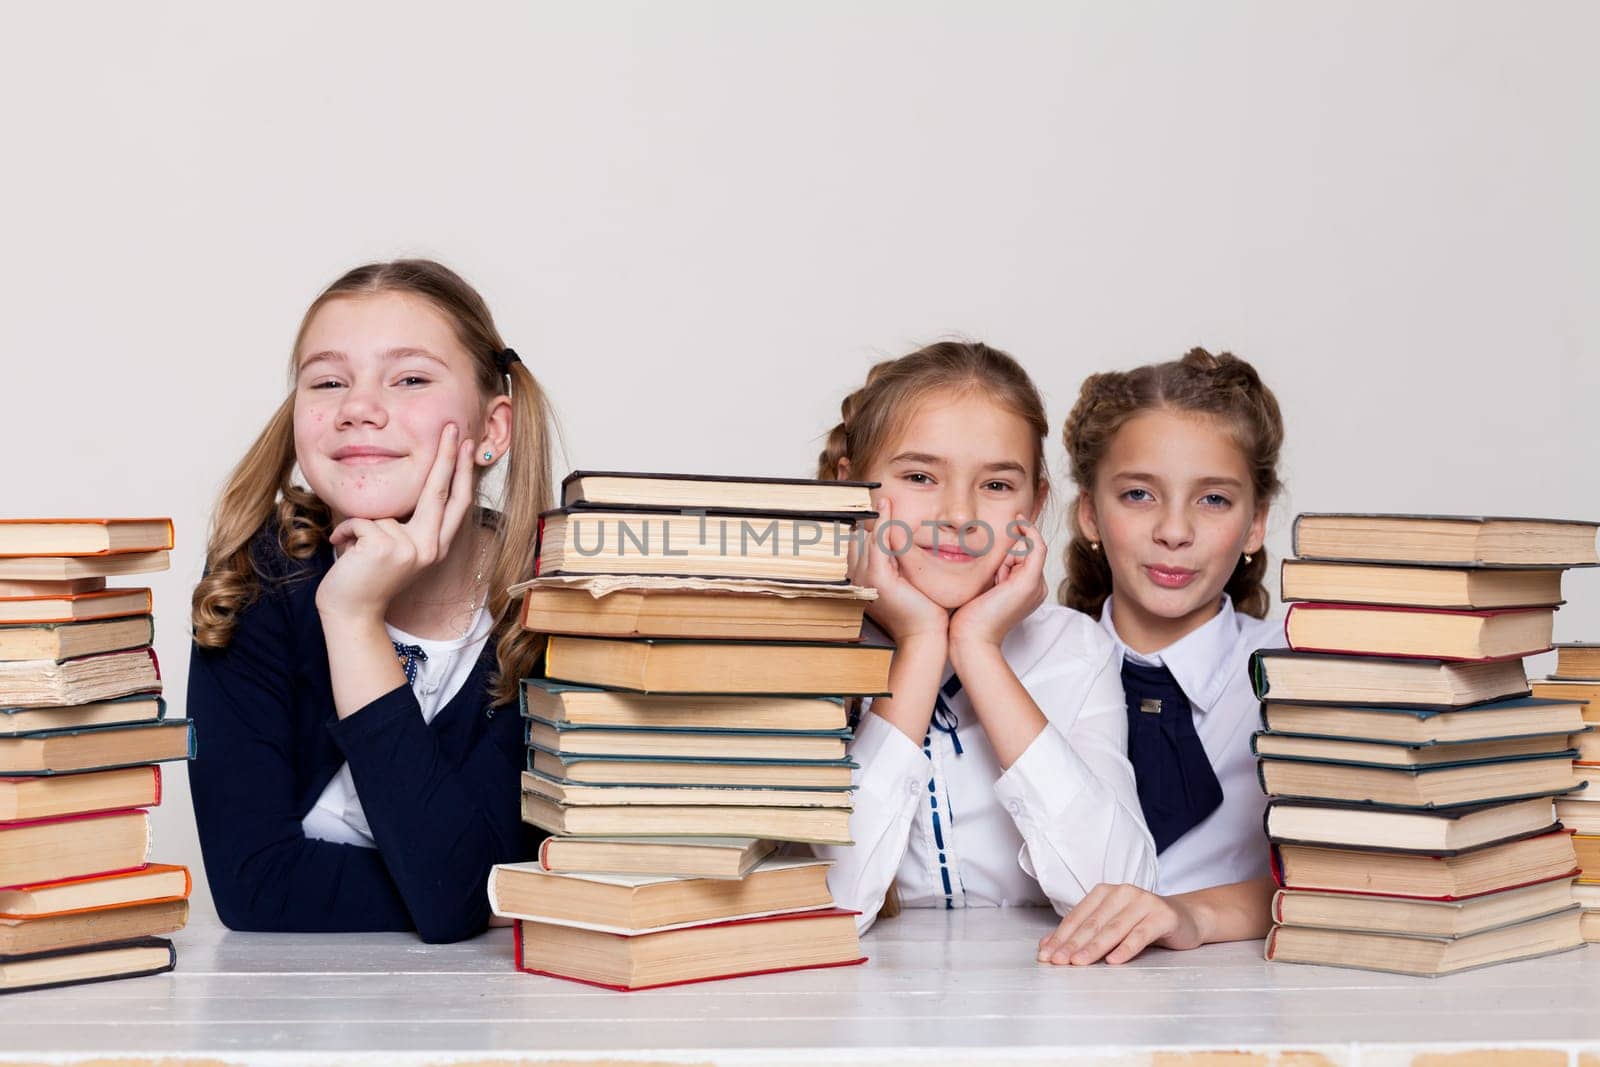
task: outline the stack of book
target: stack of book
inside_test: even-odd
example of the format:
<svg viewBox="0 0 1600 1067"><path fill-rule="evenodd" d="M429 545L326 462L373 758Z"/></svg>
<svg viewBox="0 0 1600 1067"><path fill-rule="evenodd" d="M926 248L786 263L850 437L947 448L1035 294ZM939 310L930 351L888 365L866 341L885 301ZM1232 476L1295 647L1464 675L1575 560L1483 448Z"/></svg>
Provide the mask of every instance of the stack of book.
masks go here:
<svg viewBox="0 0 1600 1067"><path fill-rule="evenodd" d="M1579 866L1571 835L1556 819L1554 799L1582 785L1573 772L1574 738L1586 729L1580 701L1531 697L1522 657L1549 651L1563 568L1596 565L1595 523L1443 516L1305 514L1294 523L1294 557L1281 572L1289 649L1257 652L1251 663L1265 729L1253 739L1268 805L1266 824L1278 885L1266 950L1269 959L1431 975L1564 950L1583 943L1571 884Z"/></svg>
<svg viewBox="0 0 1600 1067"><path fill-rule="evenodd" d="M194 734L187 720L168 720L154 649L150 589L105 587L107 578L166 570L173 529L169 519L0 520L0 993L157 973L173 969L176 951L163 936L186 923L191 879L186 867L148 863L151 836L148 809L161 801L160 762L191 758Z"/></svg>
<svg viewBox="0 0 1600 1067"><path fill-rule="evenodd" d="M1574 897L1584 909L1582 924L1586 941L1600 942L1600 734L1592 728L1600 722L1600 644L1578 642L1558 644L1556 673L1532 684L1534 696L1582 704L1583 716L1592 729L1578 738L1575 769L1587 788L1556 800L1556 812L1563 825L1575 831L1574 841L1582 872L1574 888Z"/></svg>
<svg viewBox="0 0 1600 1067"><path fill-rule="evenodd" d="M847 699L884 692L892 648L860 640L865 607L875 594L847 583L848 548L860 520L872 517L869 483L579 472L563 482L563 507L543 517L535 579L520 585L523 628L546 636L545 677L524 680L521 697L530 757L522 794L524 820L549 832L536 863L501 866L490 878L495 913L515 919L518 968L624 989L861 961L853 914L833 908L822 860L778 857L782 843L847 844L852 797Z"/></svg>

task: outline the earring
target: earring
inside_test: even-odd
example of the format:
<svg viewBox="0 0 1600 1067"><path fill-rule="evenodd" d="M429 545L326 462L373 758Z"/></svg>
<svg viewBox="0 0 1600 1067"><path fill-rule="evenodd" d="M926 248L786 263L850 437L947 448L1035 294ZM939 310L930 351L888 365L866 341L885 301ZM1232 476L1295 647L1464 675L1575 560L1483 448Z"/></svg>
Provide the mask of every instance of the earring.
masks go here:
<svg viewBox="0 0 1600 1067"><path fill-rule="evenodd" d="M1246 566L1252 563L1253 559L1253 555L1249 553L1245 553L1243 556L1243 561Z"/></svg>
<svg viewBox="0 0 1600 1067"><path fill-rule="evenodd" d="M487 462L491 461L493 457L492 451L485 451L483 454L483 460Z"/></svg>
<svg viewBox="0 0 1600 1067"><path fill-rule="evenodd" d="M1096 553L1100 552L1100 543L1097 541L1092 541L1090 544L1091 550Z"/></svg>

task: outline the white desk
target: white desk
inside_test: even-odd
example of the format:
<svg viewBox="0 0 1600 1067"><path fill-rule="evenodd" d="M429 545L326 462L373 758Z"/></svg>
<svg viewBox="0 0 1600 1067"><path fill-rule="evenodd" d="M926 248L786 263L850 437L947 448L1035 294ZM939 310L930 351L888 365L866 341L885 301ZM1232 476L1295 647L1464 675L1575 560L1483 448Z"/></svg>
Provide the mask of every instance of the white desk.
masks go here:
<svg viewBox="0 0 1600 1067"><path fill-rule="evenodd" d="M1258 1056L1154 1058L1163 1064L1406 1064L1418 1048L1550 1050L1497 1062L1568 1064L1575 1048L1600 1053L1600 953L1595 948L1433 980L1263 962L1256 943L1211 946L1187 953L1151 952L1125 967L1055 968L1033 963L1033 945L1054 923L1046 911L961 911L914 911L880 924L864 940L870 963L858 967L784 974L634 993L616 993L512 971L510 930L497 929L467 944L427 947L408 935L254 935L226 932L207 915L178 935L179 969L170 975L0 997L0 1061L33 1063L122 1055L138 1063L203 1058L222 1063L438 1064L642 1059L675 1063L1038 1063L1066 1059L1145 1065L1156 1050L1250 1050Z"/></svg>

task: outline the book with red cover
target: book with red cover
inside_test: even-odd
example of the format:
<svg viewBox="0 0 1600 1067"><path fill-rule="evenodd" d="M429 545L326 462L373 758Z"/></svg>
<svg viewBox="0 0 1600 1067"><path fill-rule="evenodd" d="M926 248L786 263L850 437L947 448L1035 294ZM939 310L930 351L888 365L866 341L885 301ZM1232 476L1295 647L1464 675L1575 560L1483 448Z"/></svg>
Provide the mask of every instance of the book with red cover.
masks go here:
<svg viewBox="0 0 1600 1067"><path fill-rule="evenodd" d="M148 862L151 835L148 812L139 809L66 816L0 824L0 889L8 889L50 881L115 873L140 869Z"/></svg>
<svg viewBox="0 0 1600 1067"><path fill-rule="evenodd" d="M63 775L26 776L0 776L0 828L12 823L31 822L45 819L158 807L162 798L161 767L152 764Z"/></svg>
<svg viewBox="0 0 1600 1067"><path fill-rule="evenodd" d="M515 966L521 972L621 991L658 988L788 971L857 965L868 961L864 956L830 962L798 966L757 967L679 980L638 985L611 984L533 968L525 964L524 927L528 920L517 920L514 928ZM859 912L838 908L823 909L751 918L722 920L654 932L647 931L634 934L620 934L595 931L578 931L592 938L625 941L687 934L712 929L789 922L811 922L841 917L855 917Z"/></svg>
<svg viewBox="0 0 1600 1067"><path fill-rule="evenodd" d="M1290 605L1284 620L1285 639L1294 652L1462 662L1494 662L1521 658L1551 650L1552 608L1491 609L1474 611L1322 602L1297 602ZM1341 646L1305 635L1314 620L1322 628L1323 619L1309 620L1305 616L1326 614L1349 620L1359 628L1362 621L1393 618L1392 635L1362 634L1362 647ZM1496 642L1510 646L1485 654L1467 654L1466 643Z"/></svg>
<svg viewBox="0 0 1600 1067"><path fill-rule="evenodd" d="M174 528L171 518L90 518L0 519L0 557L65 557L119 555L172 549L174 545Z"/></svg>

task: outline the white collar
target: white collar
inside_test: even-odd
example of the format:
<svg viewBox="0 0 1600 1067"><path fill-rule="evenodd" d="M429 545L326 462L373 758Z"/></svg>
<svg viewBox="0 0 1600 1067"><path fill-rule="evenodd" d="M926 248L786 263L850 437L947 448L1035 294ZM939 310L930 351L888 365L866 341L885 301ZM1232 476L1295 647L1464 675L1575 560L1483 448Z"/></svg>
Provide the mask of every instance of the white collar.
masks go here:
<svg viewBox="0 0 1600 1067"><path fill-rule="evenodd" d="M1108 598L1102 606L1100 624L1116 644L1122 656L1147 665L1167 667L1195 710L1203 712L1216 705L1229 681L1234 660L1233 652L1241 632L1241 626L1229 596L1223 593L1220 607L1216 614L1200 627L1158 652L1146 656L1129 649L1116 631L1113 620L1113 598Z"/></svg>

